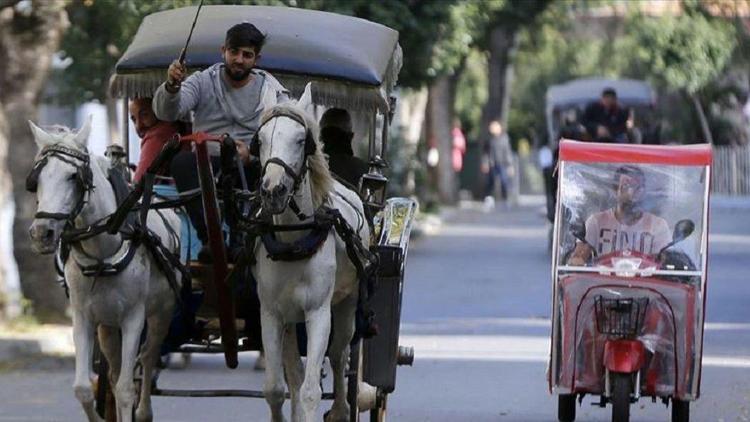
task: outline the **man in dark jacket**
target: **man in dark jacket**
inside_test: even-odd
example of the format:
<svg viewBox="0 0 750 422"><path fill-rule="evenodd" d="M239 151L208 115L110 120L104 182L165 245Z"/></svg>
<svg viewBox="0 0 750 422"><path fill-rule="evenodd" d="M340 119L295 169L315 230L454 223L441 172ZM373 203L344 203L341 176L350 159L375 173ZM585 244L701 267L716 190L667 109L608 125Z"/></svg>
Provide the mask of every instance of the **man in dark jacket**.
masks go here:
<svg viewBox="0 0 750 422"><path fill-rule="evenodd" d="M627 122L629 115L629 110L618 103L616 91L612 88L604 88L600 101L589 104L586 108L582 121L592 139L601 142L611 142L624 143L628 142L627 133Z"/></svg>
<svg viewBox="0 0 750 422"><path fill-rule="evenodd" d="M346 110L338 108L331 108L324 113L319 122L321 139L324 145L323 152L329 156L329 170L346 183L357 192L362 175L368 172L368 167L367 163L354 155L352 147L353 134L352 129L352 123L350 115Z"/></svg>

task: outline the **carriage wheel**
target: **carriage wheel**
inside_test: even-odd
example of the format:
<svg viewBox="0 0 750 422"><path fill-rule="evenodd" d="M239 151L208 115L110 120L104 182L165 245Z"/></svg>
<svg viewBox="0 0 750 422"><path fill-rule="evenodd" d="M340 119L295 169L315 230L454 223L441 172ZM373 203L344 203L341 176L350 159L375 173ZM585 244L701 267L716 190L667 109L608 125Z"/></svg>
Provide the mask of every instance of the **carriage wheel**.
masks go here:
<svg viewBox="0 0 750 422"><path fill-rule="evenodd" d="M672 399L672 415L671 422L689 422L689 401L682 400L676 399Z"/></svg>
<svg viewBox="0 0 750 422"><path fill-rule="evenodd" d="M630 396L633 389L633 382L630 374L617 373L613 373L613 385L611 401L612 403L612 422L629 422L630 408Z"/></svg>
<svg viewBox="0 0 750 422"><path fill-rule="evenodd" d="M560 394L558 397L558 422L574 422L576 414L576 404L575 402L576 398L575 394Z"/></svg>
<svg viewBox="0 0 750 422"><path fill-rule="evenodd" d="M360 418L360 413L358 403L359 386L362 381L363 383L363 355L362 338L358 342L350 347L349 368L347 380L347 401L350 407L350 422L359 422Z"/></svg>
<svg viewBox="0 0 750 422"><path fill-rule="evenodd" d="M383 395L382 398L378 400L378 406L370 411L370 422L386 422L387 395Z"/></svg>

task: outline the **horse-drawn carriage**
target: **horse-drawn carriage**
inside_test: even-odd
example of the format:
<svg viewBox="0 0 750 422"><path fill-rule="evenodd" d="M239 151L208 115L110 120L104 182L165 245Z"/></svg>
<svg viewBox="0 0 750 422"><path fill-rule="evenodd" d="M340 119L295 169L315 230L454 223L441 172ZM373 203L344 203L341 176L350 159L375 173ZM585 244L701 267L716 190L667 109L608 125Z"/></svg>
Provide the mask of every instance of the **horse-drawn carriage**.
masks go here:
<svg viewBox="0 0 750 422"><path fill-rule="evenodd" d="M347 388L348 420L358 421L360 412L369 411L371 421L385 420L387 395L395 390L396 367L413 361L413 350L398 345L404 269L412 221L417 207L413 199L387 198L386 157L389 125L395 106L394 90L402 59L397 32L382 25L338 14L283 7L241 6L202 6L186 55L186 66L195 72L222 60L219 51L226 29L242 20L251 22L268 35L258 67L274 74L298 101L290 108L271 113L263 123L275 119L290 126L299 125L310 135L318 115L328 107L346 108L358 121L366 121L370 171L362 176L357 192L342 192L339 182L327 181L333 188L323 196L328 205L295 211L296 216L311 218L293 225L261 212L266 204L252 186L239 189L224 178L236 162L232 141L216 134L196 133L178 137L167 143L147 174L106 221L111 234L134 209L162 208L188 200L202 200L212 258L211 265L189 264L192 281L183 283L177 298L179 314L161 351L223 353L228 367L236 368L238 352L264 350L268 360L281 347L261 341L261 316L258 292L263 296L263 279L278 276L278 268L297 268L299 260L288 264L264 259L275 252L265 239L277 237L282 247L288 231L323 232L321 243L334 238L337 252L344 247L356 278L357 331L348 354ZM124 99L150 97L165 78L167 68L180 52L197 9L189 7L156 13L145 18L127 51L118 62L110 87L113 96ZM196 155L201 185L200 196L175 194L160 204L151 203L152 191L157 198L171 187L152 187L154 171L178 150L191 145ZM264 131L262 123L258 133L258 155L261 162L276 162L278 180L294 179L293 195L301 185L310 188L314 198L316 178L314 164L307 164L323 153L308 153L308 140L300 169L294 163L270 154L264 144L285 145L278 132ZM141 375L140 384L150 386L152 395L196 397L224 396L268 397L268 390L170 390L157 387L158 376ZM100 354L97 359L99 382L95 392L97 413L109 420L114 418L113 407L108 405L107 360ZM304 355L312 349L303 346L317 340L306 336L303 324L298 324L293 348ZM246 247L234 263L228 263L227 240L233 238ZM221 172L211 168L209 146L214 143L221 145ZM334 373L334 393L322 393L323 399L340 399L335 358L330 358ZM337 200L350 204L360 222L352 223L344 210L336 209ZM126 129L123 133L125 164L132 158ZM334 305L333 309L331 336L335 344L337 327ZM182 242L188 237L188 219L183 217ZM196 249L183 247L182 257L189 260ZM308 262L327 249L320 247ZM378 333L368 337L367 328ZM294 414L294 392L290 386ZM281 211L291 202L287 197Z"/></svg>

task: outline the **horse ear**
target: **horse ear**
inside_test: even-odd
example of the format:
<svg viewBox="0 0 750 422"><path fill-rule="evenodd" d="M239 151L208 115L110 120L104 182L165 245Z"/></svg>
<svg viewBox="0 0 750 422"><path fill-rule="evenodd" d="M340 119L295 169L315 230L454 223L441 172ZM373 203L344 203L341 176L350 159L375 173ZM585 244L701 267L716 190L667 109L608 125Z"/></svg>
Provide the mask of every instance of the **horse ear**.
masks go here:
<svg viewBox="0 0 750 422"><path fill-rule="evenodd" d="M311 89L312 83L308 82L302 95L298 101L298 105L303 108L308 112L312 111L314 105L312 100L312 96Z"/></svg>
<svg viewBox="0 0 750 422"><path fill-rule="evenodd" d="M92 123L92 116L93 115L89 114L80 130L77 133L74 138L75 143L80 146L86 147L89 135L90 135Z"/></svg>
<svg viewBox="0 0 750 422"><path fill-rule="evenodd" d="M45 131L36 125L30 120L28 120L29 125L34 138L34 140L40 150L49 145L53 144L53 138Z"/></svg>

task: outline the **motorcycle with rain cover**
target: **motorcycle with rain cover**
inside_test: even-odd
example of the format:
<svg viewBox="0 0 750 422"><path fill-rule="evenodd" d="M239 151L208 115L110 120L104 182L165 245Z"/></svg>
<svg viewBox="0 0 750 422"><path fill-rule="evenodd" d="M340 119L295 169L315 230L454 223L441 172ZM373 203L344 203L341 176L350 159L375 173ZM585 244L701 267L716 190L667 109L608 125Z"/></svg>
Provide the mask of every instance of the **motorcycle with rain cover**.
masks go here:
<svg viewBox="0 0 750 422"><path fill-rule="evenodd" d="M690 403L699 397L707 280L708 210L712 153L710 145L664 146L607 144L562 140L560 144L559 183L553 242L552 283L552 329L548 378L550 391L558 396L558 421L574 422L577 408L587 394L598 398L593 405L611 408L613 422L628 422L631 417L632 404L648 398L670 406L672 422L689 421Z"/></svg>

